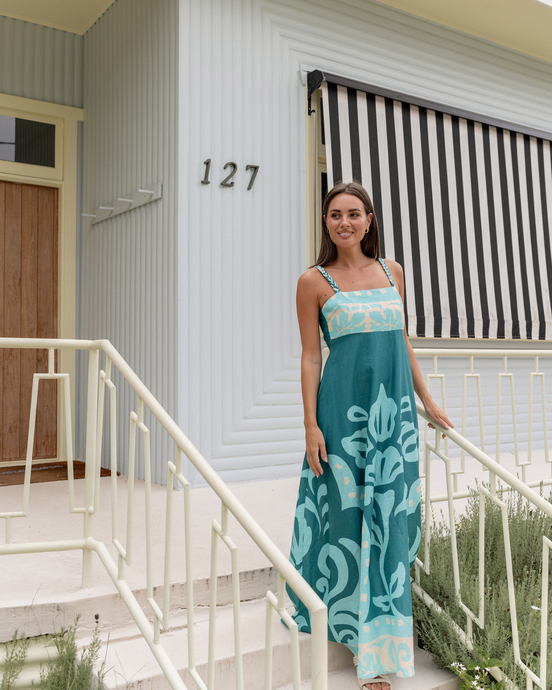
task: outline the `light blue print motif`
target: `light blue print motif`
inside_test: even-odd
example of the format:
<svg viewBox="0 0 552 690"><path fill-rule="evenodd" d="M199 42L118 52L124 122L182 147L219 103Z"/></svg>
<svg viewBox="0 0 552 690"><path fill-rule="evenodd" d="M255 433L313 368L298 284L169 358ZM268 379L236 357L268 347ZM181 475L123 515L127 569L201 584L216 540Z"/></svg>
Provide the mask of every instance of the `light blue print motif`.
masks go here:
<svg viewBox="0 0 552 690"><path fill-rule="evenodd" d="M392 284L388 287L370 291L343 293L336 284L334 293L321 310L320 322L331 353L324 368L317 401L317 422L325 441L328 463L322 462L322 475L315 477L305 457L299 488L290 560L328 608L328 639L346 645L359 659L358 674L361 679L369 679L381 673L395 673L405 678L414 675L410 570L420 543L420 492L418 468L418 429L411 370L403 332L404 320L400 295ZM288 588L295 610L294 619L301 631L310 632L310 614L298 597Z"/></svg>
<svg viewBox="0 0 552 690"><path fill-rule="evenodd" d="M404 320L402 304L395 302L391 305L382 305L382 309L381 312L371 312L372 331L381 330L403 329L404 325Z"/></svg>
<svg viewBox="0 0 552 690"><path fill-rule="evenodd" d="M326 321L330 338L334 339L353 334L400 330L404 329L404 314L402 301L398 292L394 287L380 290L351 292L346 293L340 292L333 295L323 306L322 313Z"/></svg>
<svg viewBox="0 0 552 690"><path fill-rule="evenodd" d="M339 337L345 335L351 331L359 331L363 326L365 319L364 313L357 311L355 313L354 309L344 309L344 308L337 311L333 323L334 332L332 332L332 337Z"/></svg>
<svg viewBox="0 0 552 690"><path fill-rule="evenodd" d="M387 397L383 384L381 383L377 400L371 407L368 426L371 435L377 443L388 440L393 434L396 424L395 420L397 411L397 405L391 398Z"/></svg>

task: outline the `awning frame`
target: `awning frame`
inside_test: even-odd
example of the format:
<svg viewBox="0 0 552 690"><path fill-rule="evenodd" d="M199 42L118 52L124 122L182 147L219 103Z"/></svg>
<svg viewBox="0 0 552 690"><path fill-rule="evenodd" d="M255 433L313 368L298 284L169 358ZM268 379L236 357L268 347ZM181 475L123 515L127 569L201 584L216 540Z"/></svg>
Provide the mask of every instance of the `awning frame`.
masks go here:
<svg viewBox="0 0 552 690"><path fill-rule="evenodd" d="M372 93L373 94L447 114L508 130L514 132L552 141L552 131L541 130L509 121L487 116L475 111L471 111L444 104L440 102L425 99L372 84L337 75L320 70L315 70L308 73L307 78L307 92L309 103L309 115L311 97L324 81L338 85Z"/></svg>

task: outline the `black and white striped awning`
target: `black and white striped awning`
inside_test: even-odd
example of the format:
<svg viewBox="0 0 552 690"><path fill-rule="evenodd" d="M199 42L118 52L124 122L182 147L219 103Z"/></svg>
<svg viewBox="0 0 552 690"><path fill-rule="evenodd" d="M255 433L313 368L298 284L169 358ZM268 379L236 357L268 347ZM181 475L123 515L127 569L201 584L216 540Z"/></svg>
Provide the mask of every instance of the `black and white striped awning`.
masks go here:
<svg viewBox="0 0 552 690"><path fill-rule="evenodd" d="M433 337L552 339L551 279L552 275L551 232L552 226L552 135L523 128L507 129L507 124L436 106L357 84L322 76L324 123L329 188L339 181L358 180L371 194L382 231L382 255L400 262L405 271L406 309L409 335Z"/></svg>

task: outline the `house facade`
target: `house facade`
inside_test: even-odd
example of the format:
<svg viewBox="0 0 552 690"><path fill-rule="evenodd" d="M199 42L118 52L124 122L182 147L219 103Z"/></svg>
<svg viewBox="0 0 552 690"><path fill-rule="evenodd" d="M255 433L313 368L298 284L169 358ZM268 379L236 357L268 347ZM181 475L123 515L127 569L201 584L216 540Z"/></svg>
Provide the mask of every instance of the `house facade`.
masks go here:
<svg viewBox="0 0 552 690"><path fill-rule="evenodd" d="M539 139L549 155L552 132L552 58L537 40L552 22L552 9L528 0L523 10L536 31L516 45L508 40L513 18L488 35L483 14L478 25L453 28L419 3L403 9L369 0L115 0L77 30L1 15L0 115L55 125L58 149L53 167L6 161L0 163L0 181L57 189L58 233L52 266L57 280L47 287L57 300L49 317L58 338L109 338L226 482L243 482L297 474L303 455L299 336L295 321L295 286L297 278L314 259L320 199L329 171L328 143L336 161L335 139L324 84L399 102ZM412 333L415 347L466 345L482 348L516 344L528 350L547 346L551 279L543 263L539 273L544 303L544 339L511 332L439 334ZM75 372L73 392L77 458L84 438L83 358L60 354L59 369ZM153 427L154 482L165 482L164 469L172 451ZM118 412L122 430L136 402L121 387ZM309 74L319 71L324 77L309 94ZM351 157L343 132L339 155ZM396 246L386 243L386 255L396 259ZM28 335L15 327L4 335ZM126 472L122 445L120 471ZM450 360L451 374L461 366ZM549 178L544 171L543 197Z"/></svg>

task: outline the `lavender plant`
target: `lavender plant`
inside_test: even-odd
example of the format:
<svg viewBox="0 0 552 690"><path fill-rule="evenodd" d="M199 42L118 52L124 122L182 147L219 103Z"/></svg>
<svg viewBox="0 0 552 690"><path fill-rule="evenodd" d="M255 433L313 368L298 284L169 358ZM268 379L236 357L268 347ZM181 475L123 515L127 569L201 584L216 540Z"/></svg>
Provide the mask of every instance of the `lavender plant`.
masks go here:
<svg viewBox="0 0 552 690"><path fill-rule="evenodd" d="M485 626L482 631L475 623L473 629L475 648L470 652L459 638L451 622L455 621L462 629L466 627L466 617L457 600L453 577L450 529L445 519L433 519L430 540L430 577L421 572L421 586L442 609L443 613L430 609L417 597L413 596L413 611L417 624L421 646L431 653L441 665L462 671L465 678L470 674L473 684L475 666L487 667L478 648L494 660L501 659L503 672L519 687L525 687L527 677L514 660L511 614L507 580L502 515L499 507L486 498L485 513ZM541 611L542 561L542 534L552 538L552 520L519 495L505 494L499 497L507 504L517 616L517 627L521 659L536 675L540 673L540 638L541 616L552 614L552 582L548 583L550 604L547 611ZM459 559L462 601L477 614L479 598L479 495L474 494L469 501L465 514L455 523ZM552 625L548 625L548 674L546 688L552 688ZM493 681L482 674L479 683L487 682L490 688Z"/></svg>

